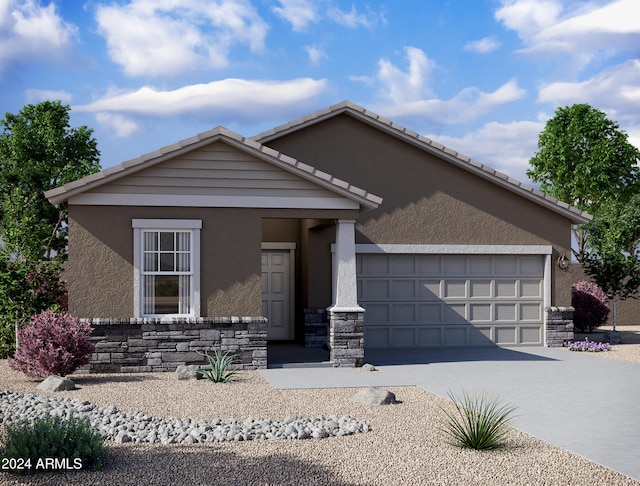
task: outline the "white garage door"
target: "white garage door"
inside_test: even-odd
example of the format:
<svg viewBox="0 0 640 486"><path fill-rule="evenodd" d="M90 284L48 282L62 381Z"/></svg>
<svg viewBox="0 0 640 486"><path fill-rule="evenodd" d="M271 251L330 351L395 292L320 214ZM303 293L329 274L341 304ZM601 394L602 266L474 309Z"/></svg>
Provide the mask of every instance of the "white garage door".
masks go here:
<svg viewBox="0 0 640 486"><path fill-rule="evenodd" d="M357 259L358 285L358 302L365 310L365 348L489 345L543 345L544 255L435 255L413 254L358 254Z"/></svg>

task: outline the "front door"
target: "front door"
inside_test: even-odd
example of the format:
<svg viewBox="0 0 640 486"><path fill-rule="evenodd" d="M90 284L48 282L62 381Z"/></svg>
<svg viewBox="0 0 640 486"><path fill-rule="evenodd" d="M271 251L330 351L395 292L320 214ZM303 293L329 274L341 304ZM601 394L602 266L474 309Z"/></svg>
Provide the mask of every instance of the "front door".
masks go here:
<svg viewBox="0 0 640 486"><path fill-rule="evenodd" d="M292 313L293 315L292 282L291 284L293 266L290 249L281 250L271 249L262 251L262 314L268 318L267 340L288 340L293 339Z"/></svg>

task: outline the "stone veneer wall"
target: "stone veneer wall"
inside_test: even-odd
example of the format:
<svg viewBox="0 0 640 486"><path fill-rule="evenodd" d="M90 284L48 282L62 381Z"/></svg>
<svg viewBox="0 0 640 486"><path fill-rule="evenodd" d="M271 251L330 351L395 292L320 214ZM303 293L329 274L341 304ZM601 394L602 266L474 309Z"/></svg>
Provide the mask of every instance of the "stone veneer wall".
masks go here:
<svg viewBox="0 0 640 486"><path fill-rule="evenodd" d="M545 309L547 315L546 336L545 345L551 347L556 347L563 346L564 341L570 341L574 339L574 326L573 321L574 307L560 307L552 306Z"/></svg>
<svg viewBox="0 0 640 486"><path fill-rule="evenodd" d="M328 349L329 343L329 321L326 309L305 309L304 311L305 347L314 348L319 348Z"/></svg>
<svg viewBox="0 0 640 486"><path fill-rule="evenodd" d="M267 367L267 349L266 345L267 319L263 317L215 317L211 318L178 318L168 319L152 318L106 319L99 318L85 319L94 328L90 339L96 346L88 369L82 369L93 373L173 371L180 364L207 364L205 358L196 351L209 352L215 349L234 353L239 357L241 369L258 369Z"/></svg>

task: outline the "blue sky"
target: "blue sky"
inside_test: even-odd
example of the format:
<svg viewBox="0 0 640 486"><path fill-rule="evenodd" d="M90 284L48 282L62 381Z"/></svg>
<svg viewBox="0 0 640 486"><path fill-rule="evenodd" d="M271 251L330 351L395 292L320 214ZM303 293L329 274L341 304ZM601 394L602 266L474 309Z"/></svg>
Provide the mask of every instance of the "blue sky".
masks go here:
<svg viewBox="0 0 640 486"><path fill-rule="evenodd" d="M546 121L557 107L586 102L602 110L628 133L633 144L640 147L640 20L638 0L561 1L557 0L143 0L0 0L0 113L17 113L25 104L56 98L72 106L72 126L87 125L96 131L103 169L220 125L249 136L347 99L527 183L525 171Z"/></svg>

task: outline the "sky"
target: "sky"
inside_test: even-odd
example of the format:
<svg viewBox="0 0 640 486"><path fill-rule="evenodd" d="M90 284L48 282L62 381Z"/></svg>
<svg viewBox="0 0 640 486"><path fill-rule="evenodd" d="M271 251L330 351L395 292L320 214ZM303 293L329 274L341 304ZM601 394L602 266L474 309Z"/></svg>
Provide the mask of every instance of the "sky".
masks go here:
<svg viewBox="0 0 640 486"><path fill-rule="evenodd" d="M523 182L531 184L526 175L529 160L537 150L538 135L557 108L583 102L604 111L640 147L640 0L365 0L0 0L0 115L17 112L26 104L58 99L71 107L71 125L93 128L104 169L221 125L248 137L348 99L357 104Z"/></svg>

